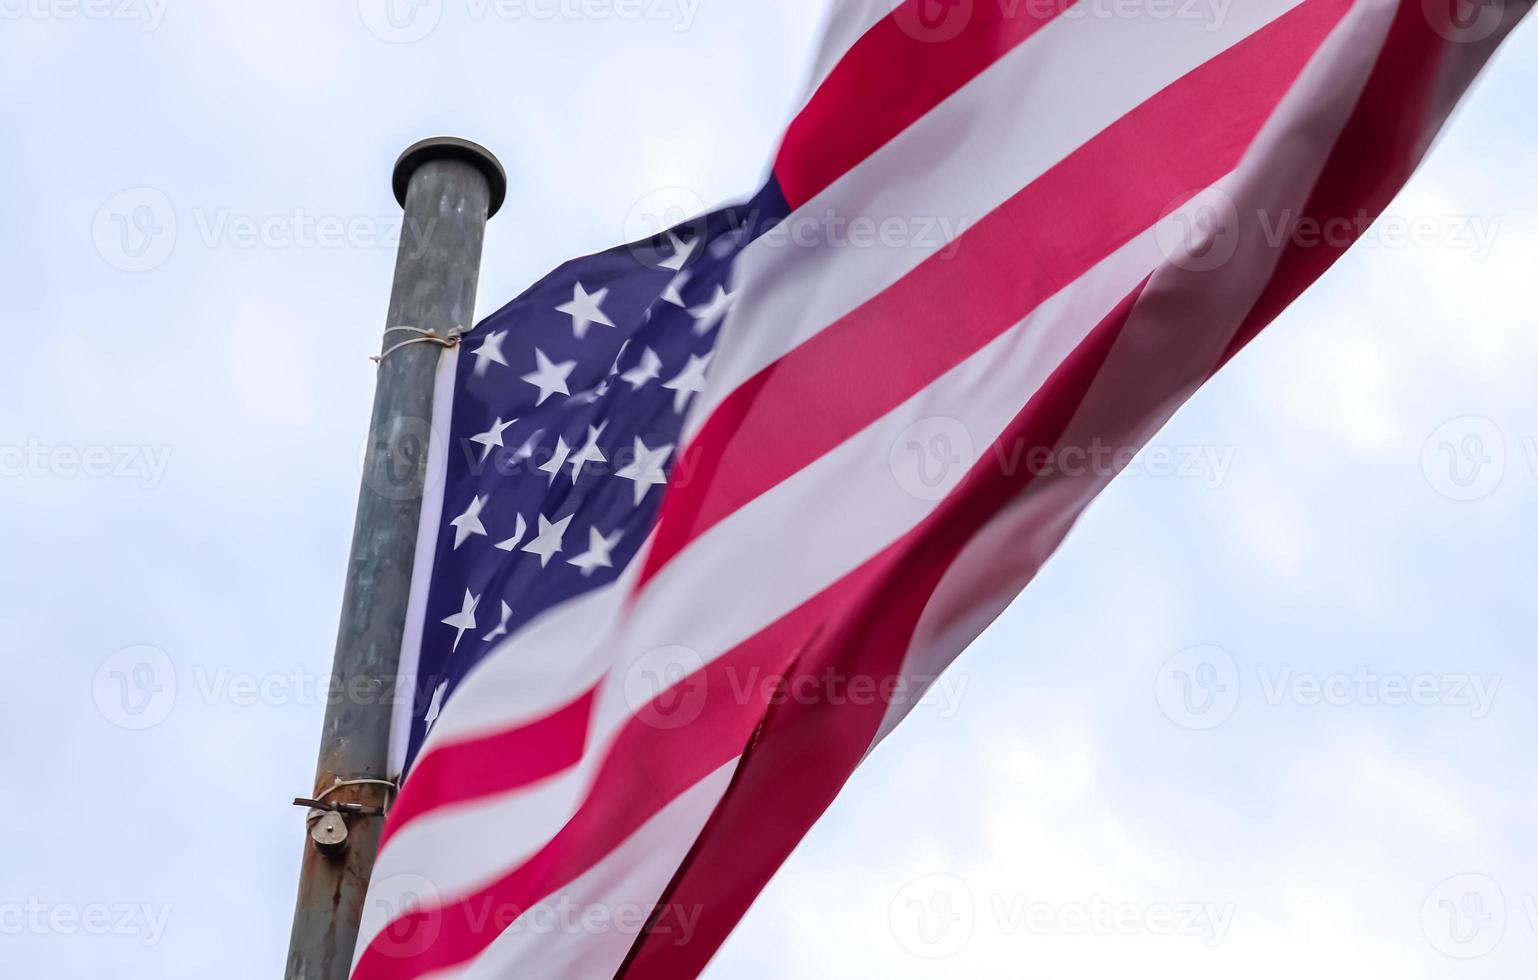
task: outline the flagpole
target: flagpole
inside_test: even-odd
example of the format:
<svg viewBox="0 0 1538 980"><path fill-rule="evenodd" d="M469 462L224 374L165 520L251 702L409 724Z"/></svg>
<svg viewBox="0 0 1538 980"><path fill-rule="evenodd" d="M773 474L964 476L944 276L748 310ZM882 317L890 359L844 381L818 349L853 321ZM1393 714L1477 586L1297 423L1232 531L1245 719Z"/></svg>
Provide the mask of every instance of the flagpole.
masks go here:
<svg viewBox="0 0 1538 980"><path fill-rule="evenodd" d="M395 775L388 767L391 721L427 465L426 439L432 420L434 379L441 351L472 325L486 221L501 207L507 188L505 172L490 151L468 141L440 137L412 145L397 162L392 187L405 212L388 315L381 347L371 427L347 573L314 791L298 802L308 807L307 832L286 972L287 980L345 980L350 969L363 903ZM400 680L400 696L409 696L414 683Z"/></svg>

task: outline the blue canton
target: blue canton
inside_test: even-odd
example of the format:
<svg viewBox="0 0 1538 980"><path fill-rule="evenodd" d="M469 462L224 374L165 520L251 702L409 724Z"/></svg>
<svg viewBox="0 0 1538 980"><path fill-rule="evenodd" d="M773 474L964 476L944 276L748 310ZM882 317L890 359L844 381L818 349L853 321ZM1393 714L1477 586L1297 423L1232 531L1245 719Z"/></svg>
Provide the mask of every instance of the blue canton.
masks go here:
<svg viewBox="0 0 1538 980"><path fill-rule="evenodd" d="M640 550L657 517L690 405L703 385L722 320L736 301L731 282L734 262L745 246L784 217L787 207L774 181L748 204L713 212L648 240L568 262L467 333L462 342L454 392L443 511L424 621L408 755L412 760L456 685L506 638L552 607L612 583Z"/></svg>

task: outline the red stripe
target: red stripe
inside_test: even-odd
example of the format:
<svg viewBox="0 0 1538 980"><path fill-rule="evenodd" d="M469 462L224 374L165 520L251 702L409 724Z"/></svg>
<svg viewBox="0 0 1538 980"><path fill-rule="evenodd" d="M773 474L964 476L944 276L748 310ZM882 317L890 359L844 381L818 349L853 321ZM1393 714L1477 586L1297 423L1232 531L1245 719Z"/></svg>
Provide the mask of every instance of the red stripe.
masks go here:
<svg viewBox="0 0 1538 980"><path fill-rule="evenodd" d="M381 849L405 826L429 812L525 787L573 767L581 759L596 692L591 691L543 719L499 733L435 748L421 758L404 783L399 798L392 809L380 842Z"/></svg>
<svg viewBox="0 0 1538 980"><path fill-rule="evenodd" d="M963 19L954 38L923 29L922 10L945 0L908 0L869 30L846 53L787 130L774 169L791 208L799 207L907 128L1074 3L1070 0L1049 0L1045 3L982 2L973 10L947 10L947 15Z"/></svg>
<svg viewBox="0 0 1538 980"><path fill-rule="evenodd" d="M1432 105L1434 97L1461 94L1463 85L1448 85L1445 71L1452 54L1469 58L1469 46L1437 35L1419 2L1401 3L1380 58L1300 217L1321 223L1328 218L1356 215L1360 209L1375 218L1380 215L1420 163L1428 140L1444 121L1451 104ZM1351 224L1347 242L1331 236L1307 248L1292 242L1283 254L1272 279L1227 352L1225 360L1236 354L1285 309L1305 288L1325 273L1355 240L1363 225ZM1492 48L1500 38L1492 36L1487 42ZM1470 60L1476 66L1484 60L1479 56Z"/></svg>
<svg viewBox="0 0 1538 980"><path fill-rule="evenodd" d="M677 980L698 975L799 841L831 803L871 746L888 708L884 699L864 705L852 699L806 705L792 703L772 711L721 804L659 904L666 910L687 909L701 914L691 933L663 929L655 942L643 933L618 976L628 980ZM1107 316L1065 361L938 510L872 562L866 588L835 628L824 633L797 665L797 676L819 676L832 669L844 676L898 677L921 613L948 568L975 534L1034 479L1031 472L999 465L1023 446L1057 447L1133 311L1146 280Z"/></svg>
<svg viewBox="0 0 1538 980"><path fill-rule="evenodd" d="M1309 0L1161 91L1087 143L960 237L955 255L933 257L888 289L745 382L717 408L680 461L638 587L698 535L880 418L1025 317L1038 305L1160 219L1172 199L1208 185L1232 169L1319 44L1349 7L1349 0ZM863 369L880 350L880 371Z"/></svg>

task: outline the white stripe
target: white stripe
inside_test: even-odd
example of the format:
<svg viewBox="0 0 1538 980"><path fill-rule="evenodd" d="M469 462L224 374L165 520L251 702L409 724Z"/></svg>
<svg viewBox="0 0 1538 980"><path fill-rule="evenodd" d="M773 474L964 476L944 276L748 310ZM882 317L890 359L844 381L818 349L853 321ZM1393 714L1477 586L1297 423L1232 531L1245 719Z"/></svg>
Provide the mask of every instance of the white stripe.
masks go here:
<svg viewBox="0 0 1538 980"><path fill-rule="evenodd" d="M539 719L568 704L592 688L612 664L612 658L605 656L599 640L619 613L642 565L639 560L631 562L614 583L552 608L504 640L461 681L424 744L419 758L442 746L488 736Z"/></svg>
<svg viewBox="0 0 1538 980"><path fill-rule="evenodd" d="M599 760L597 754L584 755L581 765L536 785L438 810L405 826L392 837L378 857L375 874L382 878L414 874L431 876L437 897L449 902L473 894L495 882L538 852L574 814L587 790L593 768ZM360 945L365 945L390 923L390 909L384 905L367 904L359 931Z"/></svg>
<svg viewBox="0 0 1538 980"><path fill-rule="evenodd" d="M458 354L457 347L442 350L435 373L432 412L433 421L427 451L427 477L423 498L396 684L397 699L393 707L389 759L390 772L397 775L403 771L409 742L426 609L430 590L443 507L444 483L446 479Z"/></svg>
<svg viewBox="0 0 1538 980"><path fill-rule="evenodd" d="M1143 446L1215 367L1271 278L1282 251L1272 247L1261 221L1300 211L1362 92L1395 13L1395 0L1363 0L1352 7L1269 118L1240 166L1218 186L1236 203L1232 215L1239 220L1238 251L1216 272L1194 272L1166 262L1153 276L1146 294L1156 301L1139 303L1058 445ZM1009 605L1056 549L1080 513L1111 479L1109 473L1089 472L1071 479L1060 473L1034 483L972 539L946 571L919 620L902 668L916 689L945 669ZM913 697L890 706L871 748L892 732L918 701ZM1150 338L1179 338L1179 344L1150 345ZM1133 405L1143 406L1146 413L1127 417Z"/></svg>
<svg viewBox="0 0 1538 980"><path fill-rule="evenodd" d="M1218 24L1132 15L1114 18L1058 17L795 213L787 224L749 245L739 258L735 275L741 296L722 327L707 386L691 409L687 443L711 412L743 382L899 280L1104 129L1172 83L1300 4L1303 0L1250 0L1232 6ZM901 219L912 241L902 247L857 247L824 231L821 219L830 214L841 218Z"/></svg>
<svg viewBox="0 0 1538 980"><path fill-rule="evenodd" d="M651 911L730 784L738 760L733 760L670 802L635 833L584 874L543 900L543 905L522 916L474 961L461 970L443 972L444 980L502 980L511 976L565 980L612 977L619 968ZM670 912L661 922L691 931L701 910L683 910L681 919ZM583 916L590 925L582 929Z"/></svg>

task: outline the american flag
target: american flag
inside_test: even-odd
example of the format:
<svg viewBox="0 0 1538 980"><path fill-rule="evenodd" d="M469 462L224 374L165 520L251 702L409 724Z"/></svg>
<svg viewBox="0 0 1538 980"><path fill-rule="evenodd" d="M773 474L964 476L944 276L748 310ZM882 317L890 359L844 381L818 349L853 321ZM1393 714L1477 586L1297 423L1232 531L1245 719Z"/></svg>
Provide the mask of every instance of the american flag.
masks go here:
<svg viewBox="0 0 1538 980"><path fill-rule="evenodd" d="M699 974L773 874L871 749L909 712L922 692L1029 581L1116 469L1014 464L1109 445L1122 461L1344 251L1350 239L1288 236L1286 227L1383 211L1528 0L1243 0L1235 5L1129 0L844 0L835 3L808 100L788 128L766 186L754 197L640 242L569 262L472 330L440 370L434 454L403 660L416 674L416 696L396 727L406 782L390 816L365 911L353 975L358 978L683 978Z"/></svg>

